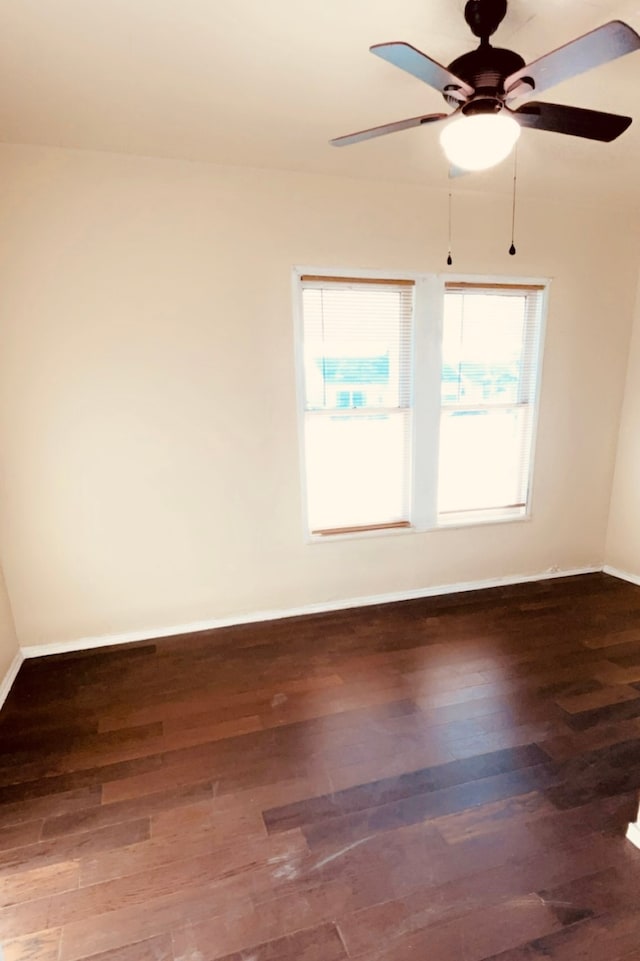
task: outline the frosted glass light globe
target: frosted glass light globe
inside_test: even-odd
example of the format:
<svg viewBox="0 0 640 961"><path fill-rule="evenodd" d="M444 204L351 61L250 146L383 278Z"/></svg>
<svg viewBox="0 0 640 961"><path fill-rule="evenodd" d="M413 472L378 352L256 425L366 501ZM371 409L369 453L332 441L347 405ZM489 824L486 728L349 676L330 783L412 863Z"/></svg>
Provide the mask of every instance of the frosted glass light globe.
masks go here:
<svg viewBox="0 0 640 961"><path fill-rule="evenodd" d="M515 119L504 113L496 114L480 114L460 117L443 127L440 137L440 142L447 158L451 164L462 169L472 171L485 170L497 164L506 158L513 148L521 132L521 127Z"/></svg>

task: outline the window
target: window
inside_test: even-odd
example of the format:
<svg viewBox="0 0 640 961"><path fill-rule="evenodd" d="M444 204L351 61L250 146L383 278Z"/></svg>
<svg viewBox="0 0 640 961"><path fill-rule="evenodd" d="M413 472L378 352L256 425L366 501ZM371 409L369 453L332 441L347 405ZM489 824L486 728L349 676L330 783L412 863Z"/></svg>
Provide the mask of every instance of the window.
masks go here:
<svg viewBox="0 0 640 961"><path fill-rule="evenodd" d="M303 466L307 521L310 534L317 536L396 528L423 528L525 517L528 509L541 325L545 290L544 284L494 284L465 281L443 283L435 277L424 275L400 279L327 276L305 273L297 275L300 315L300 393L302 398Z"/></svg>
<svg viewBox="0 0 640 961"><path fill-rule="evenodd" d="M497 512L501 515L522 516L526 512L536 406L537 368L541 307L543 288L458 283L445 286L442 343L442 377L439 452L438 516L441 523L460 521Z"/></svg>
<svg viewBox="0 0 640 961"><path fill-rule="evenodd" d="M304 377L304 426L308 524L313 535L349 530L410 525L411 383L411 330L413 311L413 282L302 277L302 290Z"/></svg>

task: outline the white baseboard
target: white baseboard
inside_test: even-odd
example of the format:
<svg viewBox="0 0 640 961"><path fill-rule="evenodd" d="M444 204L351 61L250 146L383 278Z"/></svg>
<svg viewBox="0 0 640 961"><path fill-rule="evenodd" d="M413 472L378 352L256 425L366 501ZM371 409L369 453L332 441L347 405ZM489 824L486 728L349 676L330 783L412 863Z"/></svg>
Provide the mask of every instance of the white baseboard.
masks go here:
<svg viewBox="0 0 640 961"><path fill-rule="evenodd" d="M24 655L22 650L18 650L13 659L5 676L0 683L0 707L1 709L9 693L17 675L20 667L24 659Z"/></svg>
<svg viewBox="0 0 640 961"><path fill-rule="evenodd" d="M640 586L640 576L608 565L603 566L603 572L607 574L626 581L635 585Z"/></svg>
<svg viewBox="0 0 640 961"><path fill-rule="evenodd" d="M637 847L640 848L640 825L637 821L629 824L628 829L626 834L626 838Z"/></svg>
<svg viewBox="0 0 640 961"><path fill-rule="evenodd" d="M261 622L319 613L327 613L341 610L471 591L599 572L603 569L599 566L567 570L549 570L532 574L511 576L422 588L377 595L327 601L294 608L259 611L254 613L234 615L166 627L155 627L129 632L74 639L43 644L24 646L21 653L25 659L143 641L149 641L161 638L212 630L225 627Z"/></svg>

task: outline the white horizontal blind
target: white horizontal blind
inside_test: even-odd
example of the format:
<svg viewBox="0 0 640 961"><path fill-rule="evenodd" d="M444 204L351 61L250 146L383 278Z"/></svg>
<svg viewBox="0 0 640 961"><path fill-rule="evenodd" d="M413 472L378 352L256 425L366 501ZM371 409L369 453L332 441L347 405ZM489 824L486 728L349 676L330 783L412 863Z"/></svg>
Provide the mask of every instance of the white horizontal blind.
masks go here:
<svg viewBox="0 0 640 961"><path fill-rule="evenodd" d="M411 491L411 359L414 281L375 280L305 276L301 277L304 381L304 439L307 513L310 532L322 535L379 528L409 526Z"/></svg>
<svg viewBox="0 0 640 961"><path fill-rule="evenodd" d="M517 516L526 513L536 404L540 334L544 288L536 286L466 284L447 284L445 289L442 348L442 399L439 448L438 523L468 522L474 515Z"/></svg>

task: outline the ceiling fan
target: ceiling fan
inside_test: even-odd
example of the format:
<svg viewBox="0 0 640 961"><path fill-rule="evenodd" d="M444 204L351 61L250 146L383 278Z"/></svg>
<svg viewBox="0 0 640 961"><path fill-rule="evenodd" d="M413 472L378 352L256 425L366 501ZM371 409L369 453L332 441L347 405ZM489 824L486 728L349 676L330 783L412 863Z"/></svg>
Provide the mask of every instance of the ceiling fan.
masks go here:
<svg viewBox="0 0 640 961"><path fill-rule="evenodd" d="M485 169L507 156L524 126L606 142L612 141L625 131L632 121L630 117L565 105L530 100L514 109L510 104L520 98L541 93L565 80L638 49L640 45L640 36L624 22L613 20L527 64L520 55L510 50L493 47L489 40L507 14L507 0L467 0L464 14L466 22L480 43L476 49L460 56L446 68L408 43L396 42L377 44L370 48L371 52L439 91L454 110L449 113L426 114L359 131L330 141L333 146L344 146L410 128L447 120L458 115L457 120L444 126L441 141L451 162L464 169ZM479 135L486 145L489 137L498 137L502 127L505 143L496 160L481 165L465 162L464 151L456 147L457 140L465 140L474 126L480 127L487 127Z"/></svg>

